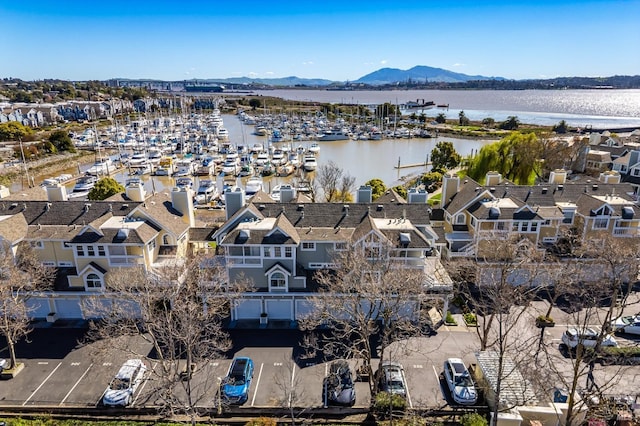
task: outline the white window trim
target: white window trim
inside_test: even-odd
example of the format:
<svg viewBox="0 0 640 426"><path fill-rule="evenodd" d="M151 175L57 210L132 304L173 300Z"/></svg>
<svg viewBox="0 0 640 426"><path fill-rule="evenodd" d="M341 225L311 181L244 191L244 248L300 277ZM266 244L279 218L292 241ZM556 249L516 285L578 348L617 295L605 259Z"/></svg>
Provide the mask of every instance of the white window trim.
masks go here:
<svg viewBox="0 0 640 426"><path fill-rule="evenodd" d="M283 271L278 269L273 271L267 276L268 280L269 292L282 293L287 293L288 291L288 283L289 285L288 275ZM272 286L272 277L277 274L282 275L284 283L284 287L276 287Z"/></svg>
<svg viewBox="0 0 640 426"><path fill-rule="evenodd" d="M103 291L104 289L104 277L99 277L101 276L94 272L91 272L84 277L84 281L85 291ZM99 278L100 286L98 287L90 287L88 284L88 279L90 275L94 275Z"/></svg>
<svg viewBox="0 0 640 426"><path fill-rule="evenodd" d="M316 243L314 242L302 242L301 245L301 251L315 251L316 249ZM309 247L305 247L306 244Z"/></svg>
<svg viewBox="0 0 640 426"><path fill-rule="evenodd" d="M610 217L608 216L598 216L593 219L592 224L592 229L595 230L605 230L609 228L610 222ZM605 226L596 226L596 224L600 221L605 221Z"/></svg>

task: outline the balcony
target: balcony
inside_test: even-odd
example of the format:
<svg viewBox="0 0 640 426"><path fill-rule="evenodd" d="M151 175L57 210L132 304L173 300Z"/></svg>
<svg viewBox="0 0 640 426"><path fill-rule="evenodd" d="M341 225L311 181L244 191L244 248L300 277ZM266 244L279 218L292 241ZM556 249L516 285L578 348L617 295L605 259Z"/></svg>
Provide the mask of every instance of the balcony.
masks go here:
<svg viewBox="0 0 640 426"><path fill-rule="evenodd" d="M613 235L617 237L636 237L640 236L640 229L638 228L632 228L626 227L628 228L614 228L613 231Z"/></svg>

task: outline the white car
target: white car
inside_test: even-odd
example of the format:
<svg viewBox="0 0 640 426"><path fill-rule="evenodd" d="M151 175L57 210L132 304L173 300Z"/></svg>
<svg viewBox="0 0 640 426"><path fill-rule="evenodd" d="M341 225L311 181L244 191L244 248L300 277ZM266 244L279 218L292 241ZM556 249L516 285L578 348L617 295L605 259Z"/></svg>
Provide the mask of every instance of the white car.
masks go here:
<svg viewBox="0 0 640 426"><path fill-rule="evenodd" d="M102 399L104 406L126 406L132 404L134 394L139 385L143 381L146 370L146 366L141 359L130 359L125 362L109 385L104 394Z"/></svg>
<svg viewBox="0 0 640 426"><path fill-rule="evenodd" d="M636 335L640 335L640 314L633 316L623 316L617 319L611 323L612 329L615 332L632 334Z"/></svg>
<svg viewBox="0 0 640 426"><path fill-rule="evenodd" d="M572 327L565 331L562 336L562 343L571 349L575 349L579 344L586 348L591 348L595 347L600 333L591 328L577 329L579 328ZM614 337L613 337L608 334L602 336L601 347L617 347L618 344Z"/></svg>
<svg viewBox="0 0 640 426"><path fill-rule="evenodd" d="M472 405L476 403L478 397L474 382L470 374L463 361L458 358L448 358L444 364L444 377L455 403L467 405Z"/></svg>

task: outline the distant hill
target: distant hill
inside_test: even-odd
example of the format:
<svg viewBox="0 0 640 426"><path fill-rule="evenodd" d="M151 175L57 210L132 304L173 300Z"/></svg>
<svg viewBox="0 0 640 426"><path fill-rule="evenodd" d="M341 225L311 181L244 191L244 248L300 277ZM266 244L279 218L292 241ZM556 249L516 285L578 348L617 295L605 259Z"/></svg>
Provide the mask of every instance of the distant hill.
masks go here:
<svg viewBox="0 0 640 426"><path fill-rule="evenodd" d="M234 84L250 85L251 84L261 84L269 86L327 86L335 83L333 81L325 79L315 79L301 78L293 76L277 78L261 78L241 77L237 77L217 79L206 79L188 80L184 82L188 82L196 81L199 83L211 83Z"/></svg>
<svg viewBox="0 0 640 426"><path fill-rule="evenodd" d="M398 82L406 82L411 81L415 83L441 82L448 83L456 83L481 80L506 80L502 77L490 77L478 75L472 76L443 69L426 66L416 66L407 70L391 68L383 68L366 75L353 82L374 85L381 85L390 84Z"/></svg>

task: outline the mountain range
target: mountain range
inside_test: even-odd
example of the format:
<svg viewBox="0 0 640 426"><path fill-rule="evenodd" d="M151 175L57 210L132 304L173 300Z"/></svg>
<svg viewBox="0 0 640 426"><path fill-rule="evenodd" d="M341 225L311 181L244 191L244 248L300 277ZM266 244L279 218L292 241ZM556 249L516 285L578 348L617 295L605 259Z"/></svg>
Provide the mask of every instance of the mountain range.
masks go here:
<svg viewBox="0 0 640 426"><path fill-rule="evenodd" d="M469 75L455 72L440 68L436 68L427 66L416 66L407 70L403 70L394 68L383 68L363 76L356 80L348 83L374 85L386 85L400 82L405 83L410 81L416 83L440 82L445 83L459 83L471 81L486 80L506 80L502 77L489 77L478 75ZM324 79L310 79L292 76L280 78L254 78L246 77L215 79L203 79L191 80L187 82L207 83L248 84L263 84L271 86L328 86L336 84L342 84L346 83Z"/></svg>

